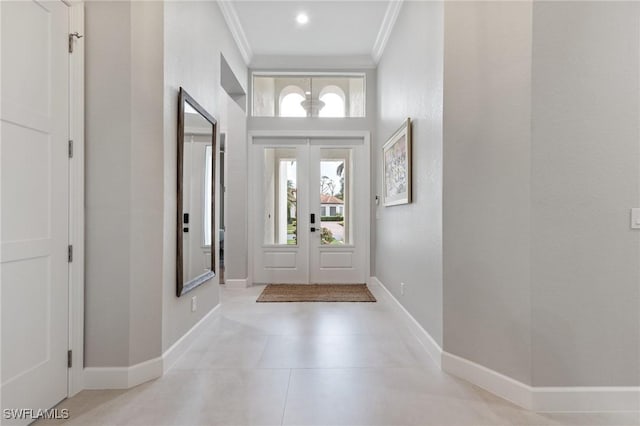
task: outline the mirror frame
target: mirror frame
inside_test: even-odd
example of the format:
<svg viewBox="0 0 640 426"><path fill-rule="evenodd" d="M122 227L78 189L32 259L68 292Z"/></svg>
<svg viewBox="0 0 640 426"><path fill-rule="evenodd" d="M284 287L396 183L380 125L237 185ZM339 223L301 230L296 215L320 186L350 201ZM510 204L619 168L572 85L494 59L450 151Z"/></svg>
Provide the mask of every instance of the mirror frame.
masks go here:
<svg viewBox="0 0 640 426"><path fill-rule="evenodd" d="M178 101L177 157L177 239L176 243L177 249L176 266L177 298L215 277L215 260L216 232L215 225L216 215L215 204L216 190L215 186L216 178L217 146L217 120L210 114L180 86ZM211 210L211 269L197 277L185 283L183 275L183 215L184 211L183 206L183 173L185 122L185 101L212 125L212 155Z"/></svg>

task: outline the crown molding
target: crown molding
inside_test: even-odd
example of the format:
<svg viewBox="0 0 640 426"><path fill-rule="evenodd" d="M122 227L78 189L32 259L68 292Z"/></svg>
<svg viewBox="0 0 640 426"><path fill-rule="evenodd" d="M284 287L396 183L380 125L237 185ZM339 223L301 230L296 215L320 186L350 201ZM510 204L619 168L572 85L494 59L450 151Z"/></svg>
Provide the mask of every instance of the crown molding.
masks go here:
<svg viewBox="0 0 640 426"><path fill-rule="evenodd" d="M252 50L250 46L243 28L241 24L235 8L232 2L227 0L219 0L217 3L221 11L234 40L247 66L250 64L253 54Z"/></svg>
<svg viewBox="0 0 640 426"><path fill-rule="evenodd" d="M319 56L301 55L264 55L254 54L250 66L251 69L280 71L287 70L303 71L304 70L318 71L325 70L344 70L367 69L375 69L376 65L373 61L370 55Z"/></svg>
<svg viewBox="0 0 640 426"><path fill-rule="evenodd" d="M391 0L389 3L382 21L382 23L375 41L371 54L374 61L377 64L381 58L400 11L404 0Z"/></svg>

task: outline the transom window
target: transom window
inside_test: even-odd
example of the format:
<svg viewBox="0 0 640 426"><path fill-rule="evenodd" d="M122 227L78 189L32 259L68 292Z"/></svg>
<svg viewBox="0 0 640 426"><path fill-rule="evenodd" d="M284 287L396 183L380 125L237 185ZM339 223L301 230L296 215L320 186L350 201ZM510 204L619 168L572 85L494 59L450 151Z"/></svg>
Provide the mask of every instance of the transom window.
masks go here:
<svg viewBox="0 0 640 426"><path fill-rule="evenodd" d="M283 75L256 73L253 76L253 96L252 115L256 117L305 117L338 118L365 117L365 74L333 75L310 75L293 74Z"/></svg>

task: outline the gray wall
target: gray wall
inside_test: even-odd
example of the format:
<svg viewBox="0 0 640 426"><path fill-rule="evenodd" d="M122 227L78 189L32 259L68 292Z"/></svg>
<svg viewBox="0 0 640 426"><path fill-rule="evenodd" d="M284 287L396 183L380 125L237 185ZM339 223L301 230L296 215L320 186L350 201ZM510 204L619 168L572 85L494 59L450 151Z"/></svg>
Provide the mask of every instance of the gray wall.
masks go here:
<svg viewBox="0 0 640 426"><path fill-rule="evenodd" d="M464 2L445 5L444 167L444 349L534 386L637 386L640 382L640 268L640 233L629 228L629 208L640 205L640 155L638 123L640 5L633 3L568 2L532 3Z"/></svg>
<svg viewBox="0 0 640 426"><path fill-rule="evenodd" d="M640 159L639 106L640 4L601 2L535 2L533 8L533 88L531 172L531 219L533 355L533 385L614 386L640 385L640 231L630 229L629 209L640 206Z"/></svg>
<svg viewBox="0 0 640 426"><path fill-rule="evenodd" d="M192 291L186 296L179 298L175 297L176 218L175 214L176 192L176 147L178 90L181 85L209 112L218 119L225 113L227 95L220 86L220 53L224 56L240 82L246 82L246 67L226 25L216 2L184 1L164 2L164 171L164 205L163 306L163 350L167 349L219 302L218 277ZM244 143L244 139L232 140L227 137L227 151L233 153L235 143ZM198 297L198 311L191 313L190 302L192 296ZM237 261L226 255L227 266ZM233 205L232 195L230 191L227 203ZM227 127L220 122L220 127Z"/></svg>
<svg viewBox="0 0 640 426"><path fill-rule="evenodd" d="M93 1L86 4L86 273L85 363L87 367L128 366L158 357L219 302L217 278L181 298L176 298L175 269L176 138L178 86L182 86L216 117L221 117L224 101L220 84L220 52L224 54L240 81L246 81L246 68L215 2L109 2ZM190 296L198 296L198 312L190 313ZM235 115L235 128L243 133L244 117ZM244 137L235 142L244 145Z"/></svg>
<svg viewBox="0 0 640 426"><path fill-rule="evenodd" d="M246 114L240 107L227 93L222 91L220 101L224 108L221 117L221 129L226 135L226 208L225 219L226 223L225 240L225 280L232 279L247 279L248 257L248 193L247 178L248 174L247 129Z"/></svg>
<svg viewBox="0 0 640 426"><path fill-rule="evenodd" d="M531 2L446 2L445 6L444 107L444 350L530 384L531 368L531 324L529 244L530 240L529 188L531 132Z"/></svg>
<svg viewBox="0 0 640 426"><path fill-rule="evenodd" d="M149 2L87 2L86 7L86 255L85 366L126 366L157 357L161 352L161 294L158 289L163 273L158 267L162 262L162 189L158 184L163 178L161 146L157 142L162 139L162 4Z"/></svg>
<svg viewBox="0 0 640 426"><path fill-rule="evenodd" d="M378 68L378 127L373 150L376 194L382 194L380 170L382 145L409 116L413 121L413 200L412 204L389 207L377 206L375 225L375 274L438 343L442 344L442 175L443 63L443 4L439 2L404 2ZM400 292L400 282L405 282L404 296Z"/></svg>

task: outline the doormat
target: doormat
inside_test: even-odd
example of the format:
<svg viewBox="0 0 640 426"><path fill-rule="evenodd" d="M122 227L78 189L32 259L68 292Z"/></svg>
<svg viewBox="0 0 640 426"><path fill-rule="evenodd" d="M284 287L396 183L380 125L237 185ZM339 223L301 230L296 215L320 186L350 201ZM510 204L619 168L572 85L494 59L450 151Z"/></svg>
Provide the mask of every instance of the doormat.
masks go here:
<svg viewBox="0 0 640 426"><path fill-rule="evenodd" d="M270 302L376 302L376 300L365 284L268 284L258 298L257 302L265 303Z"/></svg>

